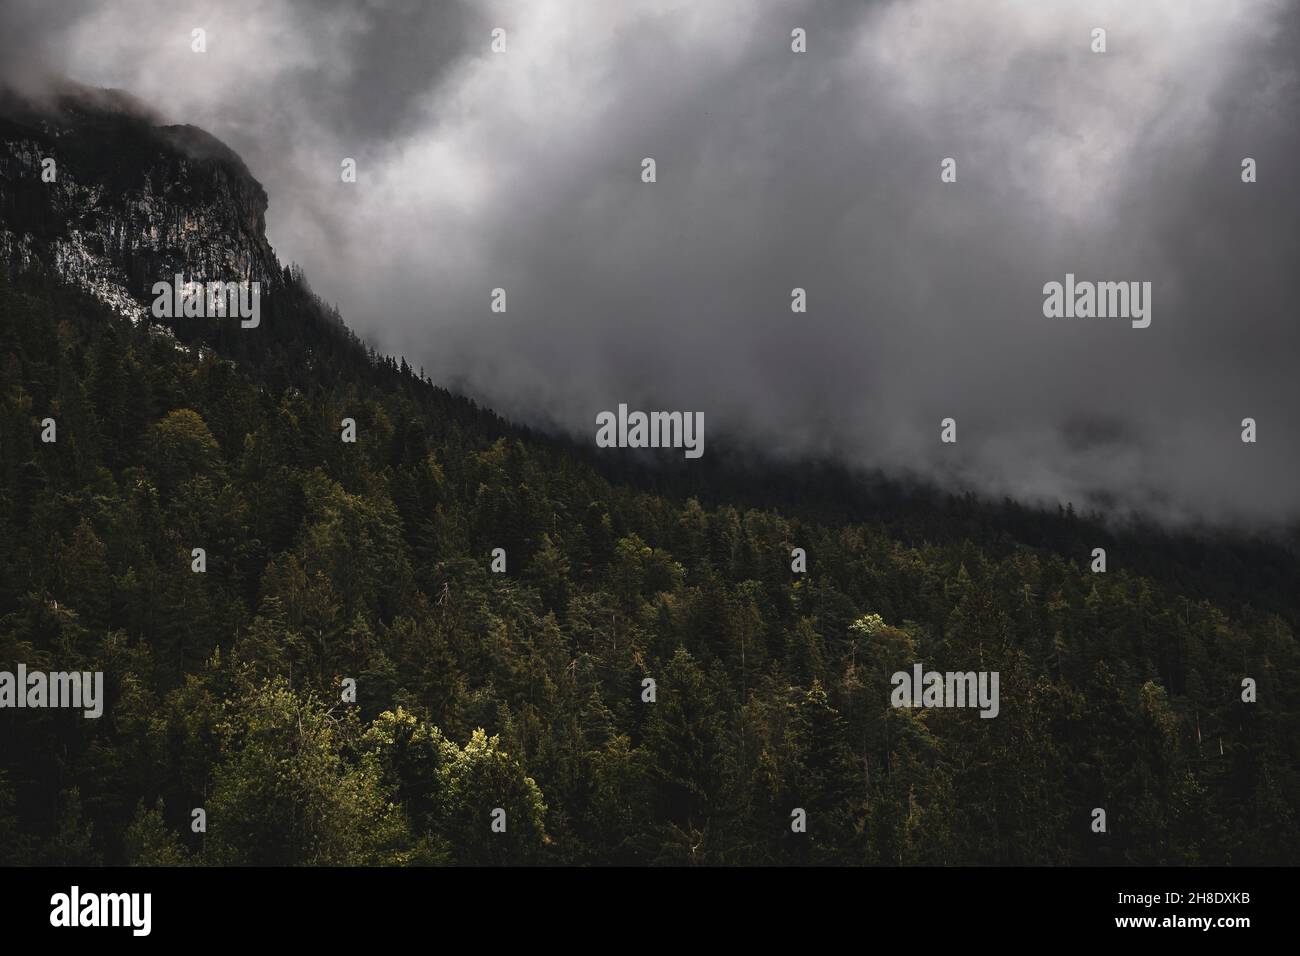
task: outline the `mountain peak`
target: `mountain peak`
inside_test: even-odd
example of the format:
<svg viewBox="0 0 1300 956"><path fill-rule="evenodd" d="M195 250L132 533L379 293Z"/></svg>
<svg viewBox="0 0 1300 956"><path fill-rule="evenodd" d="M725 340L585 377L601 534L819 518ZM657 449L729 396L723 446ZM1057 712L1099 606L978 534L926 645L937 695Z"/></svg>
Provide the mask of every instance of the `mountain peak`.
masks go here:
<svg viewBox="0 0 1300 956"><path fill-rule="evenodd" d="M265 236L266 192L235 152L205 130L189 125L168 125L158 113L123 91L69 85L39 98L23 97L11 91L0 92L0 267L10 270L49 269L85 289L120 313L142 319L154 283L181 274L193 282L259 282L272 285L279 281L279 264Z"/></svg>

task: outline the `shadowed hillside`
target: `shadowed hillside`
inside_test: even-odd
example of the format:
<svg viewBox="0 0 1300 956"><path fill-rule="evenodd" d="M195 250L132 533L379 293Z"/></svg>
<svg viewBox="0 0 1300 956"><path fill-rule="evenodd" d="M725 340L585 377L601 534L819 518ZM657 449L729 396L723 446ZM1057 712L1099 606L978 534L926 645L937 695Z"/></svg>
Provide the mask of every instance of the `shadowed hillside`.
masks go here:
<svg viewBox="0 0 1300 956"><path fill-rule="evenodd" d="M778 464L717 440L702 465L640 460L530 433L424 380L403 361L369 352L295 270L276 263L261 231L265 196L240 163L200 133L66 108L59 121L23 114L0 125L0 220L6 260L0 298L0 669L104 672L104 717L47 709L0 709L0 860L7 863L1295 863L1300 839L1300 661L1294 636L1300 604L1295 550L1284 543L1170 533L960 496L822 465ZM148 287L168 274L264 280L260 325L250 330L234 319L152 321ZM891 676L919 662L928 669L1000 673L1000 712L891 707ZM59 157L59 188L44 190L32 152ZM1108 549L1107 573L1089 570L1092 547ZM1108 832L1092 832L1093 808L1106 809ZM1257 682L1258 702L1242 702L1243 677ZM794 809L807 812L807 833L791 832ZM341 441L344 418L355 421L356 443ZM793 548L806 551L806 571L792 571Z"/></svg>

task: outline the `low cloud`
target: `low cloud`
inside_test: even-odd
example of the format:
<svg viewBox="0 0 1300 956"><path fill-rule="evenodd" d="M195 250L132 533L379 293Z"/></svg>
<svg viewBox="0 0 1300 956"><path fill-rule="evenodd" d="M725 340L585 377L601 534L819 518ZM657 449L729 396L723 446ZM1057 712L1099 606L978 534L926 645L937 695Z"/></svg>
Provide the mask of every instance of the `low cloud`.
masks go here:
<svg viewBox="0 0 1300 956"><path fill-rule="evenodd" d="M269 0L212 4L147 0L49 7L20 0L6 5L4 50L10 82L55 76L128 89L179 122L200 124L236 149L269 191L269 237L364 337L517 419L593 435L595 412L625 402L633 407L703 410L712 436L729 432L784 455L821 454L1029 499L1142 510L1167 519L1275 524L1300 513L1296 298L1300 183L1296 181L1298 7L1268 0L1093 2L898 0L871 4L770 0L315 3ZM1153 323L1145 330L1118 319L1044 319L1041 287L1070 273L1083 279L1152 282ZM943 417L958 420L958 443L938 442ZM1242 418L1259 421L1258 444L1240 442ZM357 159L358 183L338 181L343 157ZM808 313L790 312L791 288L807 289ZM1240 161L1257 159L1259 182L1241 183ZM208 31L208 53L190 52L192 28ZM641 183L641 158L656 159L658 182ZM807 30L807 53L791 53L790 30ZM957 160L957 183L939 182L944 157ZM508 312L488 310L495 287L507 289ZM506 29L506 53L490 52L492 28ZM1094 27L1107 29L1107 53L1091 52Z"/></svg>

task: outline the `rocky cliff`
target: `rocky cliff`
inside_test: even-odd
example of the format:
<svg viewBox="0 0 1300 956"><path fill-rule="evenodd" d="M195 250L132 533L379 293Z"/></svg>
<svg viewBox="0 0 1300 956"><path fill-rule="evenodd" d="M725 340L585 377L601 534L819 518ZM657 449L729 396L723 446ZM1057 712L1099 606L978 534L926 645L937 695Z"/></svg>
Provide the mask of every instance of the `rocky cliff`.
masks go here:
<svg viewBox="0 0 1300 956"><path fill-rule="evenodd" d="M9 270L50 269L137 321L146 314L153 283L182 274L187 282L260 282L266 291L281 280L280 266L264 234L267 195L236 154L205 132L193 126L168 125L129 95L116 91L70 87L37 103L0 91L0 267Z"/></svg>

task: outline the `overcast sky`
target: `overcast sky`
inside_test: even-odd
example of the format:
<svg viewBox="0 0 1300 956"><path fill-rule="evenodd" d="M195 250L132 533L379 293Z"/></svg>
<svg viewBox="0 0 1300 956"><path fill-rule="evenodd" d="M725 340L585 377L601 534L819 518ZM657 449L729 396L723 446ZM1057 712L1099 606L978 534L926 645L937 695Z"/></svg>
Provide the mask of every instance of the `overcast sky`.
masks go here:
<svg viewBox="0 0 1300 956"><path fill-rule="evenodd" d="M617 407L704 411L707 438L728 431L782 453L818 452L1024 498L1137 508L1174 520L1274 523L1300 514L1300 216L1299 4L1276 0L900 0L876 3L817 0L503 0L362 2L126 0L94 3L6 0L0 34L6 79L35 87L52 75L131 91L175 121L201 125L239 151L270 194L269 239L365 339L519 420L594 437L596 412ZM1152 282L1152 322L1044 318L1042 286L1070 272L1082 279ZM940 419L957 419L958 444L940 444ZM793 287L807 288L808 314L790 313ZM341 158L357 159L358 183L340 183ZM507 289L508 313L488 311L493 287ZM1258 419L1258 444L1239 440L1245 416ZM656 158L658 182L641 183L641 158ZM1242 184L1240 163L1256 158L1259 182ZM190 51L192 28L207 29L207 53ZM957 183L939 181L944 157L957 160ZM1093 27L1107 29L1107 53L1091 52ZM807 53L790 51L793 28L807 30ZM491 52L492 28L506 29L506 53Z"/></svg>

